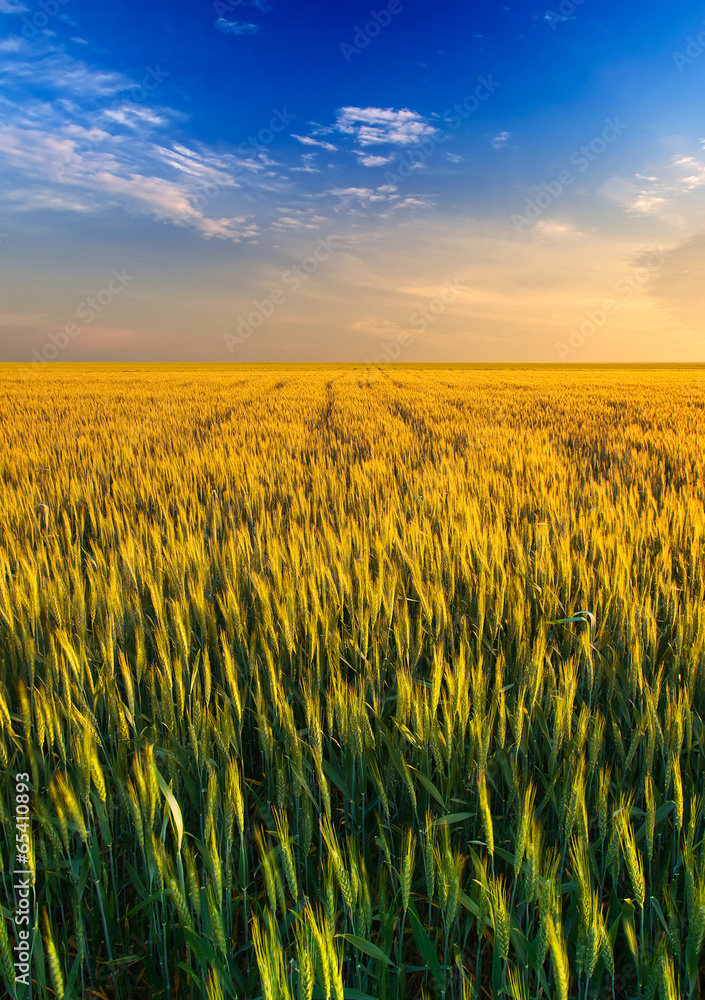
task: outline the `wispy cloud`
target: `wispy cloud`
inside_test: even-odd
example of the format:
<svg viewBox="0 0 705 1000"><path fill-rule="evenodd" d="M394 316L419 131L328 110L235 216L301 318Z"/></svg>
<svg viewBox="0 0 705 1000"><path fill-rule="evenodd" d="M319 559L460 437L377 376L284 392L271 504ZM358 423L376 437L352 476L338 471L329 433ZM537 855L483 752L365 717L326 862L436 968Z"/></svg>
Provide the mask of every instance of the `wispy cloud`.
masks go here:
<svg viewBox="0 0 705 1000"><path fill-rule="evenodd" d="M394 148L413 146L422 141L436 135L436 128L419 113L409 109L400 109L368 107L364 108L349 106L337 110L335 123L331 125L314 124L310 135L293 135L300 143L332 152L352 152L357 158L357 165L368 168L378 168L394 162ZM373 151L371 147L385 145L392 148L384 152ZM345 189L349 191L361 191L372 190L362 186ZM338 136L340 144L336 145L329 141L328 136Z"/></svg>
<svg viewBox="0 0 705 1000"><path fill-rule="evenodd" d="M318 173L321 171L314 165L315 161L315 155L311 153L312 154L303 154L301 157L301 166L295 166L291 168L292 172Z"/></svg>
<svg viewBox="0 0 705 1000"><path fill-rule="evenodd" d="M293 133L293 137L301 143L307 145L320 147L325 150L333 152L337 151L337 147L329 142L321 141L309 136L301 136Z"/></svg>
<svg viewBox="0 0 705 1000"><path fill-rule="evenodd" d="M6 53L20 53L19 58L3 60L0 64L0 78L4 89L16 89L30 84L34 87L40 86L50 91L59 92L63 95L79 96L84 99L109 97L136 87L137 83L123 74L91 67L61 50L46 45L34 46L18 39L19 46L10 38L12 45L2 50Z"/></svg>
<svg viewBox="0 0 705 1000"><path fill-rule="evenodd" d="M387 192L370 188L352 187L333 189L330 192L331 195L350 201L350 200L359 201L364 203L385 200L387 196Z"/></svg>
<svg viewBox="0 0 705 1000"><path fill-rule="evenodd" d="M658 172L647 174L636 173L632 181L622 177L614 177L603 186L602 193L621 204L631 215L656 215L676 221L683 217L677 213L684 210L686 201L692 200L693 194L705 186L705 161L693 155L680 154L675 156ZM700 143L705 147L705 139Z"/></svg>
<svg viewBox="0 0 705 1000"><path fill-rule="evenodd" d="M431 208L435 202L426 197L410 195L402 197L395 186L390 184L385 184L375 187L363 187L355 186L331 189L322 196L336 198L333 209L338 214L377 216L381 220L390 218L396 213L403 210L417 210Z"/></svg>
<svg viewBox="0 0 705 1000"><path fill-rule="evenodd" d="M359 152L357 153L359 162L362 166L371 167L377 167L385 165L391 162L393 158L392 156L385 156L370 154L366 154Z"/></svg>
<svg viewBox="0 0 705 1000"><path fill-rule="evenodd" d="M506 144L510 136L510 132L504 131L495 136L492 140L492 145L494 149L499 149L503 148Z"/></svg>
<svg viewBox="0 0 705 1000"><path fill-rule="evenodd" d="M435 134L435 128L417 112L407 109L396 110L371 107L364 108L352 107L343 107L337 113L336 124L332 127L334 131L353 136L362 147L378 144L411 145Z"/></svg>
<svg viewBox="0 0 705 1000"><path fill-rule="evenodd" d="M111 207L122 207L132 214L148 215L155 219L197 229L204 235L238 240L255 234L257 229L242 217L214 219L206 216L200 206L208 189L215 191L236 186L236 181L222 170L218 157L211 160L206 152L188 151L188 157L154 144L141 144L139 149L122 144L110 135L106 138L102 149L83 148L79 139L5 123L0 125L0 155L7 166L21 172L22 187L7 180L3 189L4 199L16 209L50 208L86 212L102 211ZM190 165L190 181L160 176L157 172L160 164L173 166L178 172L178 157ZM61 180L55 180L53 168L58 163L63 165Z"/></svg>
<svg viewBox="0 0 705 1000"><path fill-rule="evenodd" d="M250 35L262 33L259 25L241 21L229 21L224 18L220 18L215 22L215 26L220 32L238 35Z"/></svg>
<svg viewBox="0 0 705 1000"><path fill-rule="evenodd" d="M0 13L7 14L16 14L28 11L28 6L18 0L0 0Z"/></svg>
<svg viewBox="0 0 705 1000"><path fill-rule="evenodd" d="M274 230L282 232L300 230L318 230L326 220L325 216L316 213L314 209L297 209L289 207L284 208L280 207L277 211L282 213L269 227Z"/></svg>
<svg viewBox="0 0 705 1000"><path fill-rule="evenodd" d="M51 210L93 213L121 207L125 212L195 229L204 236L238 241L255 237L260 228L237 209L230 215L222 214L243 179L253 179L266 168L258 156L248 159L226 156L200 144L189 147L172 139L170 132L183 115L167 107L144 105L119 97L105 108L104 99L127 92L134 84L128 77L102 69L95 69L59 50L52 52L40 47L40 58L33 62L31 44L14 60L7 58L0 63L0 77L11 84L3 98L0 122L0 155L3 165L0 199L12 211ZM27 96L23 85L31 68L52 96L42 101ZM223 195L217 215L211 211L214 198Z"/></svg>

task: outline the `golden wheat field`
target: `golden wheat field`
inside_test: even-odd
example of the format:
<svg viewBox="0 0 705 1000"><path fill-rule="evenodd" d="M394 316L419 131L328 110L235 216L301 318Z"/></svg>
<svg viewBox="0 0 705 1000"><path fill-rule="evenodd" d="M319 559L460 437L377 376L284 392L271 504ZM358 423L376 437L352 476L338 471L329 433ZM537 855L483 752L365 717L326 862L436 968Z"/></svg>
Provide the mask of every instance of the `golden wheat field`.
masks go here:
<svg viewBox="0 0 705 1000"><path fill-rule="evenodd" d="M0 365L0 846L2 975L6 996L38 998L309 1000L533 998L698 997L705 923L705 572L705 367L55 365L29 378Z"/></svg>

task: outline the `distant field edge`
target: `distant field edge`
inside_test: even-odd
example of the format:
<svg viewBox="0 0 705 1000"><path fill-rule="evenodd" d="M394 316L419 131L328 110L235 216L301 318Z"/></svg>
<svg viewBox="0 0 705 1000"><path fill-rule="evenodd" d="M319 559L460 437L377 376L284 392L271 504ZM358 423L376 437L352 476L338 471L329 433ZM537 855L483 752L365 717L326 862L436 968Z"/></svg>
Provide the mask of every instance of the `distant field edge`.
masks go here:
<svg viewBox="0 0 705 1000"><path fill-rule="evenodd" d="M584 370L692 370L705 369L705 362L616 362L582 363L538 362L529 363L513 362L418 362L395 363L387 362L381 364L357 362L141 362L52 362L41 366L41 372L46 373L51 370L74 370L78 368L101 370L150 370L157 369L180 370L195 370L199 369L220 370L233 369L246 370L330 370L382 369L409 370L504 370L508 371L555 370L565 371ZM12 372L20 368L35 367L34 362L6 361L0 363L0 371Z"/></svg>

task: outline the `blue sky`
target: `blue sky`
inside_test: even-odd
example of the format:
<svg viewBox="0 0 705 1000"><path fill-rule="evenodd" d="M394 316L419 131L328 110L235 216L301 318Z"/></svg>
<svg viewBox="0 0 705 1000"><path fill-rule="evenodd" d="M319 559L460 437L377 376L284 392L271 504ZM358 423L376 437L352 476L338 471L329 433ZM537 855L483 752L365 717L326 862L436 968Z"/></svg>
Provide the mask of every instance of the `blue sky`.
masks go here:
<svg viewBox="0 0 705 1000"><path fill-rule="evenodd" d="M681 3L675 13L662 5L563 0L558 4L421 2L306 4L264 0L104 5L72 0L0 0L0 261L2 265L0 360L294 361L321 360L594 361L705 360L699 293L705 249L705 124L702 110L705 76L705 11L695 3Z"/></svg>

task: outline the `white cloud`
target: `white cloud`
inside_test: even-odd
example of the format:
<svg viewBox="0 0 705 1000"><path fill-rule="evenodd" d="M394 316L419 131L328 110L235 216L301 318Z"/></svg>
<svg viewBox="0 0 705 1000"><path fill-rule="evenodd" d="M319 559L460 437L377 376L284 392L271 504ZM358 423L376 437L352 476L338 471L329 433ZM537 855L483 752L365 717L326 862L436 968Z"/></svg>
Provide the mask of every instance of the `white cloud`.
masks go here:
<svg viewBox="0 0 705 1000"><path fill-rule="evenodd" d="M356 155L359 167L378 168L392 163L394 159L393 149L382 153L370 150L374 146L385 145L394 147L414 145L437 134L437 129L417 112L409 109L396 110L391 108L384 109L372 107L362 108L347 106L337 111L335 124L326 126L311 122L313 127L312 134L307 136L293 135L297 140L305 145L316 146L326 150L339 152L344 149L345 143L337 147L323 137L335 135L352 139L352 150L349 143L346 148ZM348 188L347 192L368 190L368 188ZM311 168L292 168L301 171ZM379 197L373 190L372 197Z"/></svg>
<svg viewBox="0 0 705 1000"><path fill-rule="evenodd" d="M319 169L313 165L315 161L315 154L303 154L301 158L301 166L293 167L290 169L294 172L316 173L320 173Z"/></svg>
<svg viewBox="0 0 705 1000"><path fill-rule="evenodd" d="M216 21L215 26L219 31L236 35L249 35L261 33L258 25L239 21L228 21L224 18L220 18Z"/></svg>
<svg viewBox="0 0 705 1000"><path fill-rule="evenodd" d="M326 222L326 217L316 213L313 208L297 209L290 206L279 206L273 211L283 213L271 224L270 228L280 231L289 231L300 229L319 230L322 223Z"/></svg>
<svg viewBox="0 0 705 1000"><path fill-rule="evenodd" d="M385 194L379 194L374 189L354 187L339 189L331 189L330 194L338 197L350 199L350 198L364 202L369 201L385 200Z"/></svg>
<svg viewBox="0 0 705 1000"><path fill-rule="evenodd" d="M676 182L686 192L705 185L705 164L690 156L680 156L673 159L673 167L682 167L681 175Z"/></svg>
<svg viewBox="0 0 705 1000"><path fill-rule="evenodd" d="M340 133L354 136L355 140L363 147L378 144L411 145L436 134L436 130L417 112L407 109L396 110L392 109L345 107L338 110L334 130Z"/></svg>
<svg viewBox="0 0 705 1000"><path fill-rule="evenodd" d="M154 155L176 170L187 175L197 181L208 181L227 186L236 186L236 182L231 176L231 172L237 161L232 156L219 156L211 152L204 154L196 151L175 141L170 148L156 144L152 147Z"/></svg>
<svg viewBox="0 0 705 1000"><path fill-rule="evenodd" d="M253 238L259 228L237 211L224 215L243 179L252 181L266 169L264 156L247 159L224 155L201 145L194 149L170 139L167 127L183 116L169 108L134 102L121 97L101 107L101 99L123 93L132 83L127 77L104 70L95 70L61 51L51 52L40 48L41 58L31 63L27 58L37 47L31 46L14 63L6 59L1 74L14 85L8 90L17 100L3 96L0 124L0 158L3 163L0 200L16 211L53 210L94 213L114 208L197 230L204 236L238 240ZM53 99L40 101L26 96L29 65L54 93ZM212 211L217 197L218 215Z"/></svg>
<svg viewBox="0 0 705 1000"><path fill-rule="evenodd" d="M397 201L391 206L390 211L394 212L405 209L423 209L432 208L435 204L432 199L418 196L408 196Z"/></svg>
<svg viewBox="0 0 705 1000"><path fill-rule="evenodd" d="M126 102L124 104L109 108L103 112L101 118L129 128L137 128L145 123L156 126L166 124L168 118L153 108Z"/></svg>
<svg viewBox="0 0 705 1000"><path fill-rule="evenodd" d="M400 196L390 193L388 186L373 188L352 186L343 188L335 188L328 191L328 195L338 200L332 207L336 214L348 214L353 215L365 214L377 208L386 209Z"/></svg>
<svg viewBox="0 0 705 1000"><path fill-rule="evenodd" d="M262 151L246 158L175 137L188 117L157 101L157 92L144 101L131 99L131 88L138 86L128 76L92 66L43 40L22 43L22 51L0 57L0 82L10 82L0 97L0 204L14 212L57 211L88 215L115 210L195 230L204 236L247 241L257 237L260 230L242 188L257 189L264 197L286 198L286 208L276 209L265 221L258 215L259 226L282 232L312 231L320 227L321 216L297 215L294 205L326 205L326 214L377 215L423 209L430 204L426 199L398 194L393 185L358 183L344 174L330 185L296 192L297 175L320 173L334 159L333 169L340 170L340 161L326 155L347 148L364 168L384 167L398 148L409 146L436 131L419 113L408 109L341 108L335 124L327 128L311 123L309 135L294 135L303 155L286 170ZM48 97L34 98L32 71L42 78Z"/></svg>
<svg viewBox="0 0 705 1000"><path fill-rule="evenodd" d="M371 167L378 167L391 162L393 158L392 156L384 156L365 154L357 152L359 162L362 166Z"/></svg>
<svg viewBox="0 0 705 1000"><path fill-rule="evenodd" d="M495 136L492 140L492 145L494 149L499 149L503 148L506 144L510 136L510 132L504 131Z"/></svg>
<svg viewBox="0 0 705 1000"><path fill-rule="evenodd" d="M303 144L307 145L316 146L328 151L334 152L337 151L337 147L329 142L317 140L309 136L301 136L293 133L293 137Z"/></svg>
<svg viewBox="0 0 705 1000"><path fill-rule="evenodd" d="M0 127L0 154L7 165L21 171L25 182L34 182L34 190L10 193L9 200L20 208L51 208L86 212L111 207L121 207L132 214L146 215L155 219L193 228L208 237L215 236L237 240L253 235L257 230L242 217L212 219L204 214L203 208L224 189L236 187L236 181L224 171L218 157L192 150L176 151L153 144L143 146L138 152L142 163L137 164L136 149L118 143L112 135L102 142L99 149L88 148L76 139L2 123ZM159 176L156 172L160 163L179 164L182 172L189 175L187 179Z"/></svg>
<svg viewBox="0 0 705 1000"><path fill-rule="evenodd" d="M32 48L25 45L20 48L8 49L3 51L26 51L26 58L0 62L0 76L4 89L21 87L27 84L66 94L73 94L85 98L101 98L114 95L137 86L136 82L131 80L123 74L94 68L60 50L47 48Z"/></svg>
<svg viewBox="0 0 705 1000"><path fill-rule="evenodd" d="M319 230L319 223L315 222L307 222L300 218L296 218L291 216L281 216L271 224L271 228L277 231L285 231L297 229Z"/></svg>
<svg viewBox="0 0 705 1000"><path fill-rule="evenodd" d="M388 218L394 213L404 209L425 209L433 206L434 202L430 199L411 195L402 198L394 185L383 184L376 187L357 187L335 188L328 191L327 195L335 197L338 201L334 208L335 213L347 212L353 215L372 212L380 208L379 217L383 219Z"/></svg>
<svg viewBox="0 0 705 1000"><path fill-rule="evenodd" d="M675 155L663 169L660 176L656 174L635 174L634 181L619 177L614 177L601 189L603 194L620 203L630 214L645 215L657 215L665 220L675 221L682 219L676 209L692 198L693 194L705 186L705 162L691 155Z"/></svg>
<svg viewBox="0 0 705 1000"><path fill-rule="evenodd" d="M0 13L9 14L16 14L26 12L29 8L19 0L0 0Z"/></svg>

